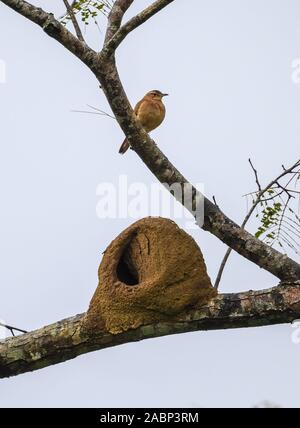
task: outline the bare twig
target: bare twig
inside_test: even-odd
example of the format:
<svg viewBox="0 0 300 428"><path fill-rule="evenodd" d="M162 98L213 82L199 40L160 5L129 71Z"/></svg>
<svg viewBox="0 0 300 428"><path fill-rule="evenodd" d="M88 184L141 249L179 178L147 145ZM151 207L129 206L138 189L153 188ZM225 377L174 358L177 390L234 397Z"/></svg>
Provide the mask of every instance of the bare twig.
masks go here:
<svg viewBox="0 0 300 428"><path fill-rule="evenodd" d="M212 198L215 205L218 206L216 199L216 198L214 195Z"/></svg>
<svg viewBox="0 0 300 428"><path fill-rule="evenodd" d="M116 118L108 113L91 105L87 104L87 106L96 111L75 110L71 110L71 112L80 113L92 114L96 115L105 116L110 118L116 120Z"/></svg>
<svg viewBox="0 0 300 428"><path fill-rule="evenodd" d="M106 112L91 105L87 104L87 106L94 110L98 112L102 115L106 116L115 120L117 119L112 115Z"/></svg>
<svg viewBox="0 0 300 428"><path fill-rule="evenodd" d="M14 331L17 331L23 333L27 333L27 331L22 329L18 328L8 325L1 323L0 322L0 326L5 328L9 330L13 336L15 336Z"/></svg>
<svg viewBox="0 0 300 428"><path fill-rule="evenodd" d="M258 187L258 190L261 191L261 187L258 177L258 173L256 169L254 167L250 158L248 160L253 171L255 175L256 182Z"/></svg>
<svg viewBox="0 0 300 428"><path fill-rule="evenodd" d="M214 286L217 290L218 289L223 273L225 266L230 255L232 250L233 249L229 247L226 251L225 255L222 261L219 269L218 272Z"/></svg>
<svg viewBox="0 0 300 428"><path fill-rule="evenodd" d="M68 1L69 0L63 0L64 3L67 10L67 12L71 20L75 30L77 36L80 41L84 42L84 39L81 30L74 13L73 6L73 2L71 6Z"/></svg>

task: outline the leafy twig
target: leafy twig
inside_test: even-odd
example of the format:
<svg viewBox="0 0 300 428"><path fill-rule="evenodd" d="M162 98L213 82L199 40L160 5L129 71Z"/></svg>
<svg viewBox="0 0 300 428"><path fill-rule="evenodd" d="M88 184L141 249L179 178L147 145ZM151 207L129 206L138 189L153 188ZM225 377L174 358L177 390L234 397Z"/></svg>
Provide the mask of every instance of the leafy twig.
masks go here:
<svg viewBox="0 0 300 428"><path fill-rule="evenodd" d="M286 217L285 214L287 210L299 221L300 219L292 209L288 206L290 201L294 196L291 194L300 192L287 188L294 179L298 180L300 172L300 159L289 168L282 167L284 171L280 174L265 187L262 190L257 171L253 165L251 159L248 160L254 173L258 191L249 193L244 196L250 196L253 198L252 205L245 218L241 226L243 230L254 211L259 205L264 206L263 212L262 224L254 236L259 237L265 233L269 232L264 239L270 246L276 240L281 247L280 238L282 233L285 235L283 241L298 254L297 248L288 240L290 239L298 245L298 243L285 231L283 232L283 221ZM231 253L232 249L228 248L221 263L214 286L218 289L225 266ZM281 185L280 180L291 174L292 176L285 185ZM282 204L282 195L284 192L287 196L287 200ZM268 201L275 201L272 207L268 206ZM278 227L275 232L270 231L270 227L274 227ZM281 198L281 202L276 202L276 198ZM298 226L300 225L295 220L291 220ZM264 197L265 193L269 196ZM275 191L279 189L279 193ZM260 215L257 212L257 217Z"/></svg>
<svg viewBox="0 0 300 428"><path fill-rule="evenodd" d="M73 1L72 7L69 3L68 0L63 0L64 3L68 14L72 22L77 36L80 41L84 42L84 39L80 28L76 18L75 15L73 8L74 3Z"/></svg>
<svg viewBox="0 0 300 428"><path fill-rule="evenodd" d="M76 0L69 6L73 14L71 14L69 9L66 14L60 17L60 20L63 25L67 25L67 20L71 19L73 22L72 15L77 16L75 15L80 12L81 20L85 25L88 25L91 18L98 26L97 20L96 19L99 13L103 13L106 17L108 12L112 8L112 3L107 0Z"/></svg>

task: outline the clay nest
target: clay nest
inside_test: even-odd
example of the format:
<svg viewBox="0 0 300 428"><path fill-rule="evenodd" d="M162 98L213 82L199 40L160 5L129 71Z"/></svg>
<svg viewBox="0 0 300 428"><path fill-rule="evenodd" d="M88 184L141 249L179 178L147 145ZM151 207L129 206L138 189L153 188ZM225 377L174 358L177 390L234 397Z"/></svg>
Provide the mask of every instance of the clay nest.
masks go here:
<svg viewBox="0 0 300 428"><path fill-rule="evenodd" d="M211 283L201 251L193 238L183 231L171 220L160 218L149 217L136 222L120 234L109 246L106 250L99 268L99 284L91 301L85 319L84 328L92 332L96 330L105 329L114 334L158 321L175 320L177 315L193 307L204 305L217 294Z"/></svg>

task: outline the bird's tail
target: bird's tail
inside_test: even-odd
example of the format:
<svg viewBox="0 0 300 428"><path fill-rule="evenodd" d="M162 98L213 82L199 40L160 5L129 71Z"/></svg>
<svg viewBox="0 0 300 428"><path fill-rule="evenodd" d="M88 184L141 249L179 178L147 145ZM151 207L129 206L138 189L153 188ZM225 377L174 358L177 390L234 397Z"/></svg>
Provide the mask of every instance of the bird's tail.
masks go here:
<svg viewBox="0 0 300 428"><path fill-rule="evenodd" d="M120 155L121 154L124 154L128 149L130 146L128 141L127 138L123 141L123 142L119 150Z"/></svg>

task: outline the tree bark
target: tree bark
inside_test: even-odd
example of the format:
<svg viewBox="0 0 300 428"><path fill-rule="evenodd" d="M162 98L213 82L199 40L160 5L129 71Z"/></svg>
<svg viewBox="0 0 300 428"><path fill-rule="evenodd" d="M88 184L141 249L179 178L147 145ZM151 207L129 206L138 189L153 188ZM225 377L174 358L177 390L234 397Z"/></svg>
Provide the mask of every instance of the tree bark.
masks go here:
<svg viewBox="0 0 300 428"><path fill-rule="evenodd" d="M171 322L159 322L134 329L118 334L111 334L104 330L99 330L91 335L86 333L82 327L85 314L77 315L23 335L7 339L0 343L0 377L4 378L39 369L72 359L82 354L131 342L168 335L203 330L209 330L263 326L285 323L289 323L300 317L300 281L293 283L285 283L270 289L233 294L222 294L205 306L191 310L177 317Z"/></svg>

